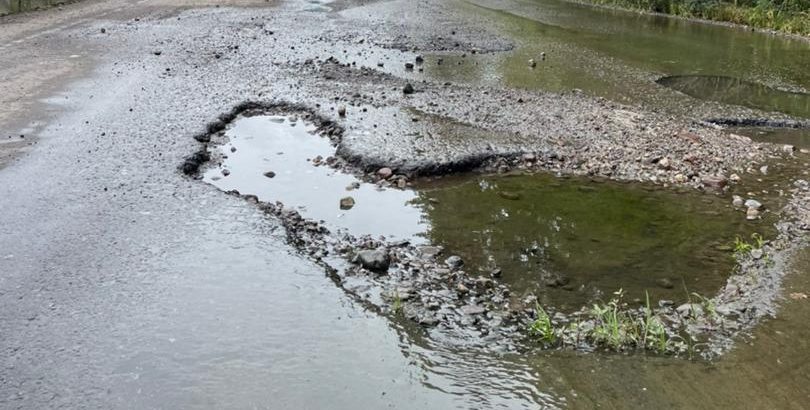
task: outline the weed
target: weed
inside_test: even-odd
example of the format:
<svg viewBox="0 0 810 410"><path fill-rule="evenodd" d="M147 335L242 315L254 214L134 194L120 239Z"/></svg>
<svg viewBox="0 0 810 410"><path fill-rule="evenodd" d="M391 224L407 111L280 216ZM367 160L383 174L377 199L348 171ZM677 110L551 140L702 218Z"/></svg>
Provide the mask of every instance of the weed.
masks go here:
<svg viewBox="0 0 810 410"><path fill-rule="evenodd" d="M535 308L536 314L536 319L530 324L529 330L531 334L537 337L545 343L550 344L554 343L557 337L549 316L541 306L537 303Z"/></svg>

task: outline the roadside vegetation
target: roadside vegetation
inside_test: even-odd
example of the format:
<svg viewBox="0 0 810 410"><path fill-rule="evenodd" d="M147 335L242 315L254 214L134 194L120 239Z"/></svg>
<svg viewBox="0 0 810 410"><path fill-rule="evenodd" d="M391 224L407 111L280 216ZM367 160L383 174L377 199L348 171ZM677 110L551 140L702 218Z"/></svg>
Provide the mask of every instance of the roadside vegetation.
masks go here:
<svg viewBox="0 0 810 410"><path fill-rule="evenodd" d="M709 20L741 24L756 28L773 30L786 33L810 36L810 0L736 0L732 2L715 0L588 0L594 3L604 5L608 5L643 11L664 13L689 18L697 18Z"/></svg>

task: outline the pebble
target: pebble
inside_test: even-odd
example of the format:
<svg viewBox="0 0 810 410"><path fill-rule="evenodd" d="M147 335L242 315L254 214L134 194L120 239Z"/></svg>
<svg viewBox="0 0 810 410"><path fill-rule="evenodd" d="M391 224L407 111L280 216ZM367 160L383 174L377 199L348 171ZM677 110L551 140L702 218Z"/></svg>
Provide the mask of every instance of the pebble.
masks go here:
<svg viewBox="0 0 810 410"><path fill-rule="evenodd" d="M529 59L528 62L529 67L533 68L536 67L536 61L533 59Z"/></svg>
<svg viewBox="0 0 810 410"><path fill-rule="evenodd" d="M733 206L738 208L743 207L744 203L744 201L742 197L738 195L734 195L732 200L732 204Z"/></svg>
<svg viewBox="0 0 810 410"><path fill-rule="evenodd" d="M263 174L263 175L268 178L274 178L276 175L276 173L272 171L268 171Z"/></svg>
<svg viewBox="0 0 810 410"><path fill-rule="evenodd" d="M403 88L403 93L407 95L409 94L413 94L415 91L413 87L410 83L407 83Z"/></svg>
<svg viewBox="0 0 810 410"><path fill-rule="evenodd" d="M386 271L390 265L390 257L387 252L380 250L362 250L355 255L354 262L369 270L376 271Z"/></svg>
<svg viewBox="0 0 810 410"><path fill-rule="evenodd" d="M754 199L749 199L745 201L744 205L748 208L752 208L756 210L759 210L762 206L762 204L758 201Z"/></svg>
<svg viewBox="0 0 810 410"><path fill-rule="evenodd" d="M346 115L346 107L342 105L338 107L338 115L341 117L345 117Z"/></svg>
<svg viewBox="0 0 810 410"><path fill-rule="evenodd" d="M445 264L450 268L453 269L457 269L461 268L464 264L464 262L462 258L456 255L454 255L449 257L445 260Z"/></svg>
<svg viewBox="0 0 810 410"><path fill-rule="evenodd" d="M350 197L345 197L341 199L340 200L340 209L344 210L348 210L354 207L355 203L355 201L352 197L348 196Z"/></svg>
<svg viewBox="0 0 810 410"><path fill-rule="evenodd" d="M755 220L759 218L760 212L756 209L752 208L748 208L747 212L746 213L746 219L749 220Z"/></svg>
<svg viewBox="0 0 810 410"><path fill-rule="evenodd" d="M378 170L377 173L378 176L383 179L387 179L391 177L393 175L393 171L389 168L387 167L383 167Z"/></svg>

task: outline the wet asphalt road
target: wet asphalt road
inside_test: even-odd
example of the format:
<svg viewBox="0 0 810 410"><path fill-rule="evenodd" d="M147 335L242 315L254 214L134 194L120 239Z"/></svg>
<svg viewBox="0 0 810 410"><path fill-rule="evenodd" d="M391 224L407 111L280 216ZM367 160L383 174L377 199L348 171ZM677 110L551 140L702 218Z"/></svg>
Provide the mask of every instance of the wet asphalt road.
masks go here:
<svg viewBox="0 0 810 410"><path fill-rule="evenodd" d="M286 74L284 66L243 51L255 36L276 42L266 27L297 34L277 41L294 43L305 39L292 30L312 19L323 22L325 33L332 29L319 4L296 3L252 9L217 8L181 10L164 2L134 1L90 2L65 7L66 18L52 12L20 16L5 19L2 70L19 103L3 111L2 136L24 133L35 145L17 156L0 173L0 408L442 408L501 402L512 406L556 399L538 394L530 384L517 394L498 386L498 367L478 358L459 365L454 353L422 352L386 321L353 304L325 276L322 270L298 256L286 245L277 223L237 198L224 195L213 186L186 178L177 170L184 157L198 148L192 136L240 101L265 98L269 94L290 96L297 79ZM521 377L502 377L510 385L521 385ZM52 72L53 65L64 64L68 73ZM467 379L477 371L487 371L487 377Z"/></svg>
<svg viewBox="0 0 810 410"><path fill-rule="evenodd" d="M404 78L418 86L414 104L430 114L446 114L469 123L494 125L475 129L476 142L437 139L426 142L438 163L486 149L507 152L549 142L510 132L524 126L555 130L576 127L576 135L587 135L595 129L640 129L659 118L640 119L623 111L615 123L604 123L589 111L609 104L580 97L536 96L538 104L552 102L563 112L551 112L545 125L524 108L513 117L478 113L478 104L492 110L519 95L490 93L478 88L454 90L446 107L430 105L444 96L441 84L419 85L424 77L398 68L416 53L394 50L415 43L423 50L465 49L504 50L512 45L480 28L459 31L459 40L438 40L422 27L393 21L419 21L429 8L432 28L446 34L460 25L456 15L432 2L419 3L393 2L228 2L248 8L196 8L207 1L115 0L82 2L60 10L0 19L0 100L0 138L18 142L0 148L0 236L0 408L58 408L529 408L562 406L583 374L593 374L590 360L577 362L585 368L567 374L567 357L540 364L542 376L519 359L495 358L418 339L351 301L316 266L296 255L284 240L282 228L259 211L205 183L183 177L177 167L199 147L192 137L206 130L206 125L244 100L301 102L331 116L339 103L348 105L349 144L376 153L380 162L407 152L416 163L426 159L411 149L415 139L458 124L428 120L430 115L398 110ZM372 67L382 60L391 76L306 64L306 60L332 56ZM611 384L615 402L633 388L606 371L599 382ZM711 147L732 161L741 149L711 138ZM683 123L665 123L666 130L679 129ZM625 368L639 370L627 359Z"/></svg>

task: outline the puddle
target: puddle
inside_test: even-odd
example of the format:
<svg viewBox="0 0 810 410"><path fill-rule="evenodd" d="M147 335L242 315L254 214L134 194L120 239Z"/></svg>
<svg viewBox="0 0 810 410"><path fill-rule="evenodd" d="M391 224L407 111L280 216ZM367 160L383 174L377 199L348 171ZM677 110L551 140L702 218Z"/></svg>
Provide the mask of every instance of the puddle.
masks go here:
<svg viewBox="0 0 810 410"><path fill-rule="evenodd" d="M731 77L721 76L694 75L664 77L656 81L660 84L696 98L769 111L775 111L806 118L810 117L810 94L783 91L760 84Z"/></svg>
<svg viewBox="0 0 810 410"><path fill-rule="evenodd" d="M669 299L679 301L686 299L684 283L690 292L712 295L723 285L735 266L728 246L737 235L748 237L754 228L732 210L726 198L692 192L681 192L609 182L595 183L579 178L560 178L548 175L492 176L469 179L450 178L422 187L421 195L431 224L430 239L461 255L471 265L486 275L496 268L502 269L503 278L516 293L535 291L542 303L574 310L622 287L630 298L644 298L645 289L654 299Z"/></svg>
<svg viewBox="0 0 810 410"><path fill-rule="evenodd" d="M749 237L752 232L766 233L768 221L753 225L730 207L730 198L635 185L547 175L457 176L417 182L414 190L383 189L327 166L315 166L310 158L332 156L336 150L328 139L315 136L315 127L299 120L275 116L240 117L226 132L229 142L219 147L223 163L205 172L204 180L226 191L235 189L268 202L280 201L309 218L323 221L331 228L339 228L354 235L370 234L395 240L406 239L418 244L429 242L445 247L445 256L460 254L470 273L488 275L498 267L515 294L536 293L542 303L564 309L577 309L622 288L631 299L642 299L648 290L652 299L686 300L686 291L712 295L722 286L734 267L730 246L736 236ZM349 210L340 208L341 198L352 196L355 205ZM275 173L272 178L263 175L269 171ZM347 191L352 184L359 188Z"/></svg>
<svg viewBox="0 0 810 410"><path fill-rule="evenodd" d="M325 221L330 228L342 228L355 235L383 235L390 239L419 239L419 234L426 230L420 210L407 204L418 197L414 192L394 189L380 190L376 185L362 182L355 177L335 170L326 165L316 166L309 160L319 156L326 158L334 154L335 148L328 139L313 135L315 127L302 121L292 121L286 117L272 116L240 117L226 133L229 142L219 147L224 159L222 166L209 169L204 175L204 180L225 191L236 190L244 194L255 194L260 200L270 202L281 201L287 206L297 209L304 217ZM350 210L341 209L340 202L344 197L352 197L355 203ZM271 178L264 176L268 171L276 174ZM354 184L359 187L350 191L346 188ZM223 170L227 170L228 176L223 176Z"/></svg>
<svg viewBox="0 0 810 410"><path fill-rule="evenodd" d="M758 127L732 127L727 130L733 133L747 136L755 140L777 144L786 144L793 145L797 147L810 149L810 129L806 128L780 128Z"/></svg>

